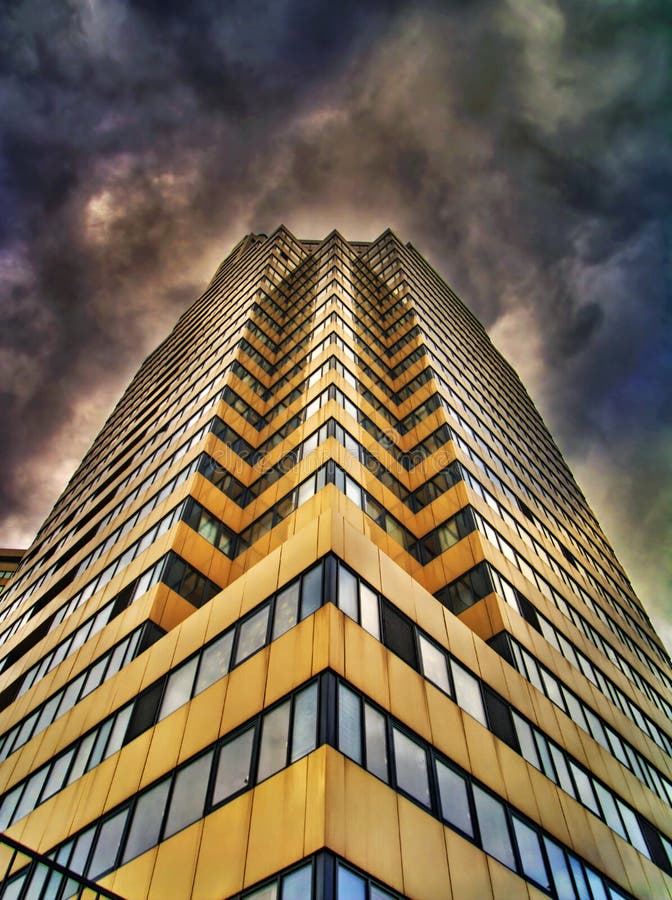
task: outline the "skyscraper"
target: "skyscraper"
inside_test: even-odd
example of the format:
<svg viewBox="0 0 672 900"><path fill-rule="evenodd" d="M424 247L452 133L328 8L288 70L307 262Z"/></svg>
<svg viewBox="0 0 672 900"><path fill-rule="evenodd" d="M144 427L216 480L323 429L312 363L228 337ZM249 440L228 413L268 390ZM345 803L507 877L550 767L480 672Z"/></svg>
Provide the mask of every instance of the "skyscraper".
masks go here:
<svg viewBox="0 0 672 900"><path fill-rule="evenodd" d="M298 240L282 226L272 235L247 235L224 260L207 289L142 365L40 530L0 603L0 830L39 856L14 857L18 844L6 842L3 859L11 861L2 899L64 883L67 869L127 898L326 900L541 898L604 900L672 897L672 779L671 676L668 656L531 400L477 320L413 247L387 231L373 242L345 241L336 231L322 241Z"/></svg>

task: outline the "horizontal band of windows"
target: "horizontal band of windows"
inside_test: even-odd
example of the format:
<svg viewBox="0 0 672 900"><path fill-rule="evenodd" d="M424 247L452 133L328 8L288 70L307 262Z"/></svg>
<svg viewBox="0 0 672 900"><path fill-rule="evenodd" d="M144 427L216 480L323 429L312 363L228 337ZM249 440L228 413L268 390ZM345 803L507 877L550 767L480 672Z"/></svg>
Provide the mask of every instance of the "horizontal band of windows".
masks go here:
<svg viewBox="0 0 672 900"><path fill-rule="evenodd" d="M608 788L508 702L472 673L417 625L342 563L337 561L337 573L331 591L339 608L363 627L408 664L450 697L463 709L566 792L593 813L640 852L672 875L672 842Z"/></svg>
<svg viewBox="0 0 672 900"><path fill-rule="evenodd" d="M94 690L109 679L159 639L165 632L152 622L147 622L137 628L90 664L75 678L70 681L62 688L43 702L0 738L0 761L5 759L64 714ZM6 811L3 809L0 818L1 822ZM0 830L7 826L0 823ZM54 791L61 789L55 786Z"/></svg>
<svg viewBox="0 0 672 900"><path fill-rule="evenodd" d="M580 900L589 896L588 885L602 897L624 898L629 896L598 871L560 844L541 828L491 791L399 721L342 680L338 678L336 747L346 756L522 877L550 895L565 900Z"/></svg>
<svg viewBox="0 0 672 900"><path fill-rule="evenodd" d="M493 545L497 547L528 581L532 583L546 599L551 601L556 607L604 656L668 718L672 718L672 705L620 653L555 589L484 519L479 516L479 528ZM600 619L612 632L649 670L658 679L667 685L669 680L655 663L641 651L636 654L633 648L637 646L606 613L602 612ZM575 593L579 593L577 583L572 581L570 587ZM588 605L595 611L592 600Z"/></svg>
<svg viewBox="0 0 672 900"><path fill-rule="evenodd" d="M538 664L530 655L530 664L527 668L521 665L509 651L505 652L507 645L503 637L490 640L491 645L535 687L562 709L575 723L589 734L662 800L672 806L672 783L656 769L645 757L613 731L608 724L594 713L592 709L570 690L547 667L537 670ZM541 633L536 612L527 599L517 591L488 562L482 562L434 595L454 614L458 615L489 594L495 592ZM564 639L567 648L571 648L571 644Z"/></svg>
<svg viewBox="0 0 672 900"><path fill-rule="evenodd" d="M327 687L324 677L312 680L209 746L151 785L47 854L52 859L94 880L133 859L246 791L307 755L324 741L319 712L321 705L318 694Z"/></svg>
<svg viewBox="0 0 672 900"><path fill-rule="evenodd" d="M184 704L316 610L325 602L332 602L457 703L462 708L654 862L672 873L672 843L531 723L469 671L440 645L335 557L330 555L294 580L162 678L150 685L142 694L10 791L0 803L0 829L14 823L30 810Z"/></svg>
<svg viewBox="0 0 672 900"><path fill-rule="evenodd" d="M629 625L663 663L669 665L667 654L651 637L621 604L614 594L607 590L582 563L577 560L533 514L484 461L456 434L455 442L505 495L511 502L525 513L573 566L578 569L587 581L611 607L615 607L626 620ZM553 569L572 590L579 595L603 621L609 620L609 626L649 668L654 664L600 605L594 601L566 569L558 565L520 526L516 526L520 535ZM458 416L457 420L475 442L500 464L505 472L528 499L536 500L506 464L502 462L471 428ZM607 573L603 572L615 589L619 597L625 601L630 609L636 612L640 617L644 615L637 605L620 590L614 581ZM672 688L672 680L663 670L657 669L656 675ZM590 565L597 565L591 558ZM455 416L448 407L449 414Z"/></svg>
<svg viewBox="0 0 672 900"><path fill-rule="evenodd" d="M105 888L76 874L43 855L3 834L0 838L0 885L2 896L8 900L53 900L57 898L76 897L88 900L124 900L120 896Z"/></svg>
<svg viewBox="0 0 672 900"><path fill-rule="evenodd" d="M601 888L605 897L621 900L629 896L493 793L380 708L331 673L324 673L189 759L52 850L47 856L91 878L98 878L134 858L327 742L524 878L554 896L579 897L583 884ZM575 893L567 894L566 885L576 885Z"/></svg>
<svg viewBox="0 0 672 900"><path fill-rule="evenodd" d="M393 891L355 866L330 852L323 850L245 890L232 896L229 900L291 900L405 900L405 896Z"/></svg>
<svg viewBox="0 0 672 900"><path fill-rule="evenodd" d="M672 781L657 769L637 750L620 736L605 720L600 717L580 698L570 690L546 667L540 663L518 642L503 631L488 642L497 652L538 690L554 703L620 763L630 770L637 778L666 804L672 806Z"/></svg>
<svg viewBox="0 0 672 900"><path fill-rule="evenodd" d="M126 587L58 644L27 672L9 685L0 696L0 708L4 708L19 695L24 693L48 672L54 668L96 634L107 624L156 584L162 582L194 606L199 608L222 589L171 550Z"/></svg>
<svg viewBox="0 0 672 900"><path fill-rule="evenodd" d="M314 613L327 599L329 579L323 559L265 600L178 665L144 689L141 694L106 718L27 778L17 784L0 799L0 830L13 824L28 812L71 783L199 694L298 623Z"/></svg>

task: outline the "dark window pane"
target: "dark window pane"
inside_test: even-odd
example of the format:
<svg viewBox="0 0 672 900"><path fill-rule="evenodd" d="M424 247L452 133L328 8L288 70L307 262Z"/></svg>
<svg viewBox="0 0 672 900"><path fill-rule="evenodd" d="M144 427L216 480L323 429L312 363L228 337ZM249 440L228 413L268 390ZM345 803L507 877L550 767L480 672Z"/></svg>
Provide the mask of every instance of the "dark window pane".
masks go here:
<svg viewBox="0 0 672 900"><path fill-rule="evenodd" d="M393 736L397 785L424 805L429 806L430 802L427 767L427 759L425 750L414 741L394 727Z"/></svg>
<svg viewBox="0 0 672 900"><path fill-rule="evenodd" d="M517 752L519 752L518 744L512 721L510 708L501 699L486 687L483 692L490 727L494 734L510 746Z"/></svg>
<svg viewBox="0 0 672 900"><path fill-rule="evenodd" d="M322 604L322 571L323 567L321 563L303 576L302 581L301 620L315 612Z"/></svg>
<svg viewBox="0 0 672 900"><path fill-rule="evenodd" d="M124 742L128 743L155 723L163 689L163 678L138 697L135 703Z"/></svg>
<svg viewBox="0 0 672 900"><path fill-rule="evenodd" d="M122 864L139 855L159 842L160 830L170 785L170 778L166 778L138 797L133 816L122 859Z"/></svg>
<svg viewBox="0 0 672 900"><path fill-rule="evenodd" d="M383 629L383 641L392 651L414 668L418 670L418 662L412 627L410 622L403 618L392 606L383 601L382 607Z"/></svg>
<svg viewBox="0 0 672 900"><path fill-rule="evenodd" d="M261 781L285 767L287 760L289 729L290 701L288 701L265 715L262 720L262 730L257 777L257 781Z"/></svg>
<svg viewBox="0 0 672 900"><path fill-rule="evenodd" d="M163 837L168 837L202 817L203 813L208 782L213 756L213 750L192 762L178 771L174 779L174 786L170 801L170 806Z"/></svg>
<svg viewBox="0 0 672 900"><path fill-rule="evenodd" d="M464 777L452 769L437 761L436 766L438 781L442 815L445 820L472 838L474 835L470 809L467 781Z"/></svg>
<svg viewBox="0 0 672 900"><path fill-rule="evenodd" d="M220 750L215 783L213 793L213 804L218 804L233 794L249 786L252 748L254 733L254 727L249 729L223 746Z"/></svg>

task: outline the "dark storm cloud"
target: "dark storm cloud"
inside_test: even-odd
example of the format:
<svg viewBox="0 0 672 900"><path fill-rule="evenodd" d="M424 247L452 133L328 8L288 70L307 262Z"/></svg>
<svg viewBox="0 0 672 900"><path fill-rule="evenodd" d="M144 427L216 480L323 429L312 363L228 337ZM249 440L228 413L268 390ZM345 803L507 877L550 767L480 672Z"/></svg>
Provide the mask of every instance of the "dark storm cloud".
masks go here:
<svg viewBox="0 0 672 900"><path fill-rule="evenodd" d="M319 237L337 225L348 238L372 238L389 225L427 254L477 312L530 385L612 535L655 602L670 575L647 581L655 551L661 556L672 491L665 462L670 451L670 159L670 15L668 3L614 2L330 3L290 0L274 3L125 3L106 0L60 4L31 0L7 4L0 40L0 87L3 105L0 216L0 370L5 423L0 442L5 532L30 535L145 352L155 344L231 245L247 230L272 230L281 220L302 236Z"/></svg>

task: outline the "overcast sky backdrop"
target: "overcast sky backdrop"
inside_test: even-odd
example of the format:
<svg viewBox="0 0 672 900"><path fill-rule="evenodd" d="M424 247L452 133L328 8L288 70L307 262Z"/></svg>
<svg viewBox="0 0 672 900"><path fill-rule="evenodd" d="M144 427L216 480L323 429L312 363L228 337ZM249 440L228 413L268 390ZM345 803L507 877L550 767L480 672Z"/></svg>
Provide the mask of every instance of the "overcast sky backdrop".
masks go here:
<svg viewBox="0 0 672 900"><path fill-rule="evenodd" d="M671 177L672 7L668 0L511 0L425 3L299 0L126 3L121 0L7 0L0 15L0 545L27 545L135 370L205 284L224 255L246 231L271 231L282 221L299 237L321 238L335 226L349 239L374 239L387 225L420 249L473 309L524 380L669 646L672 642L672 435Z"/></svg>

